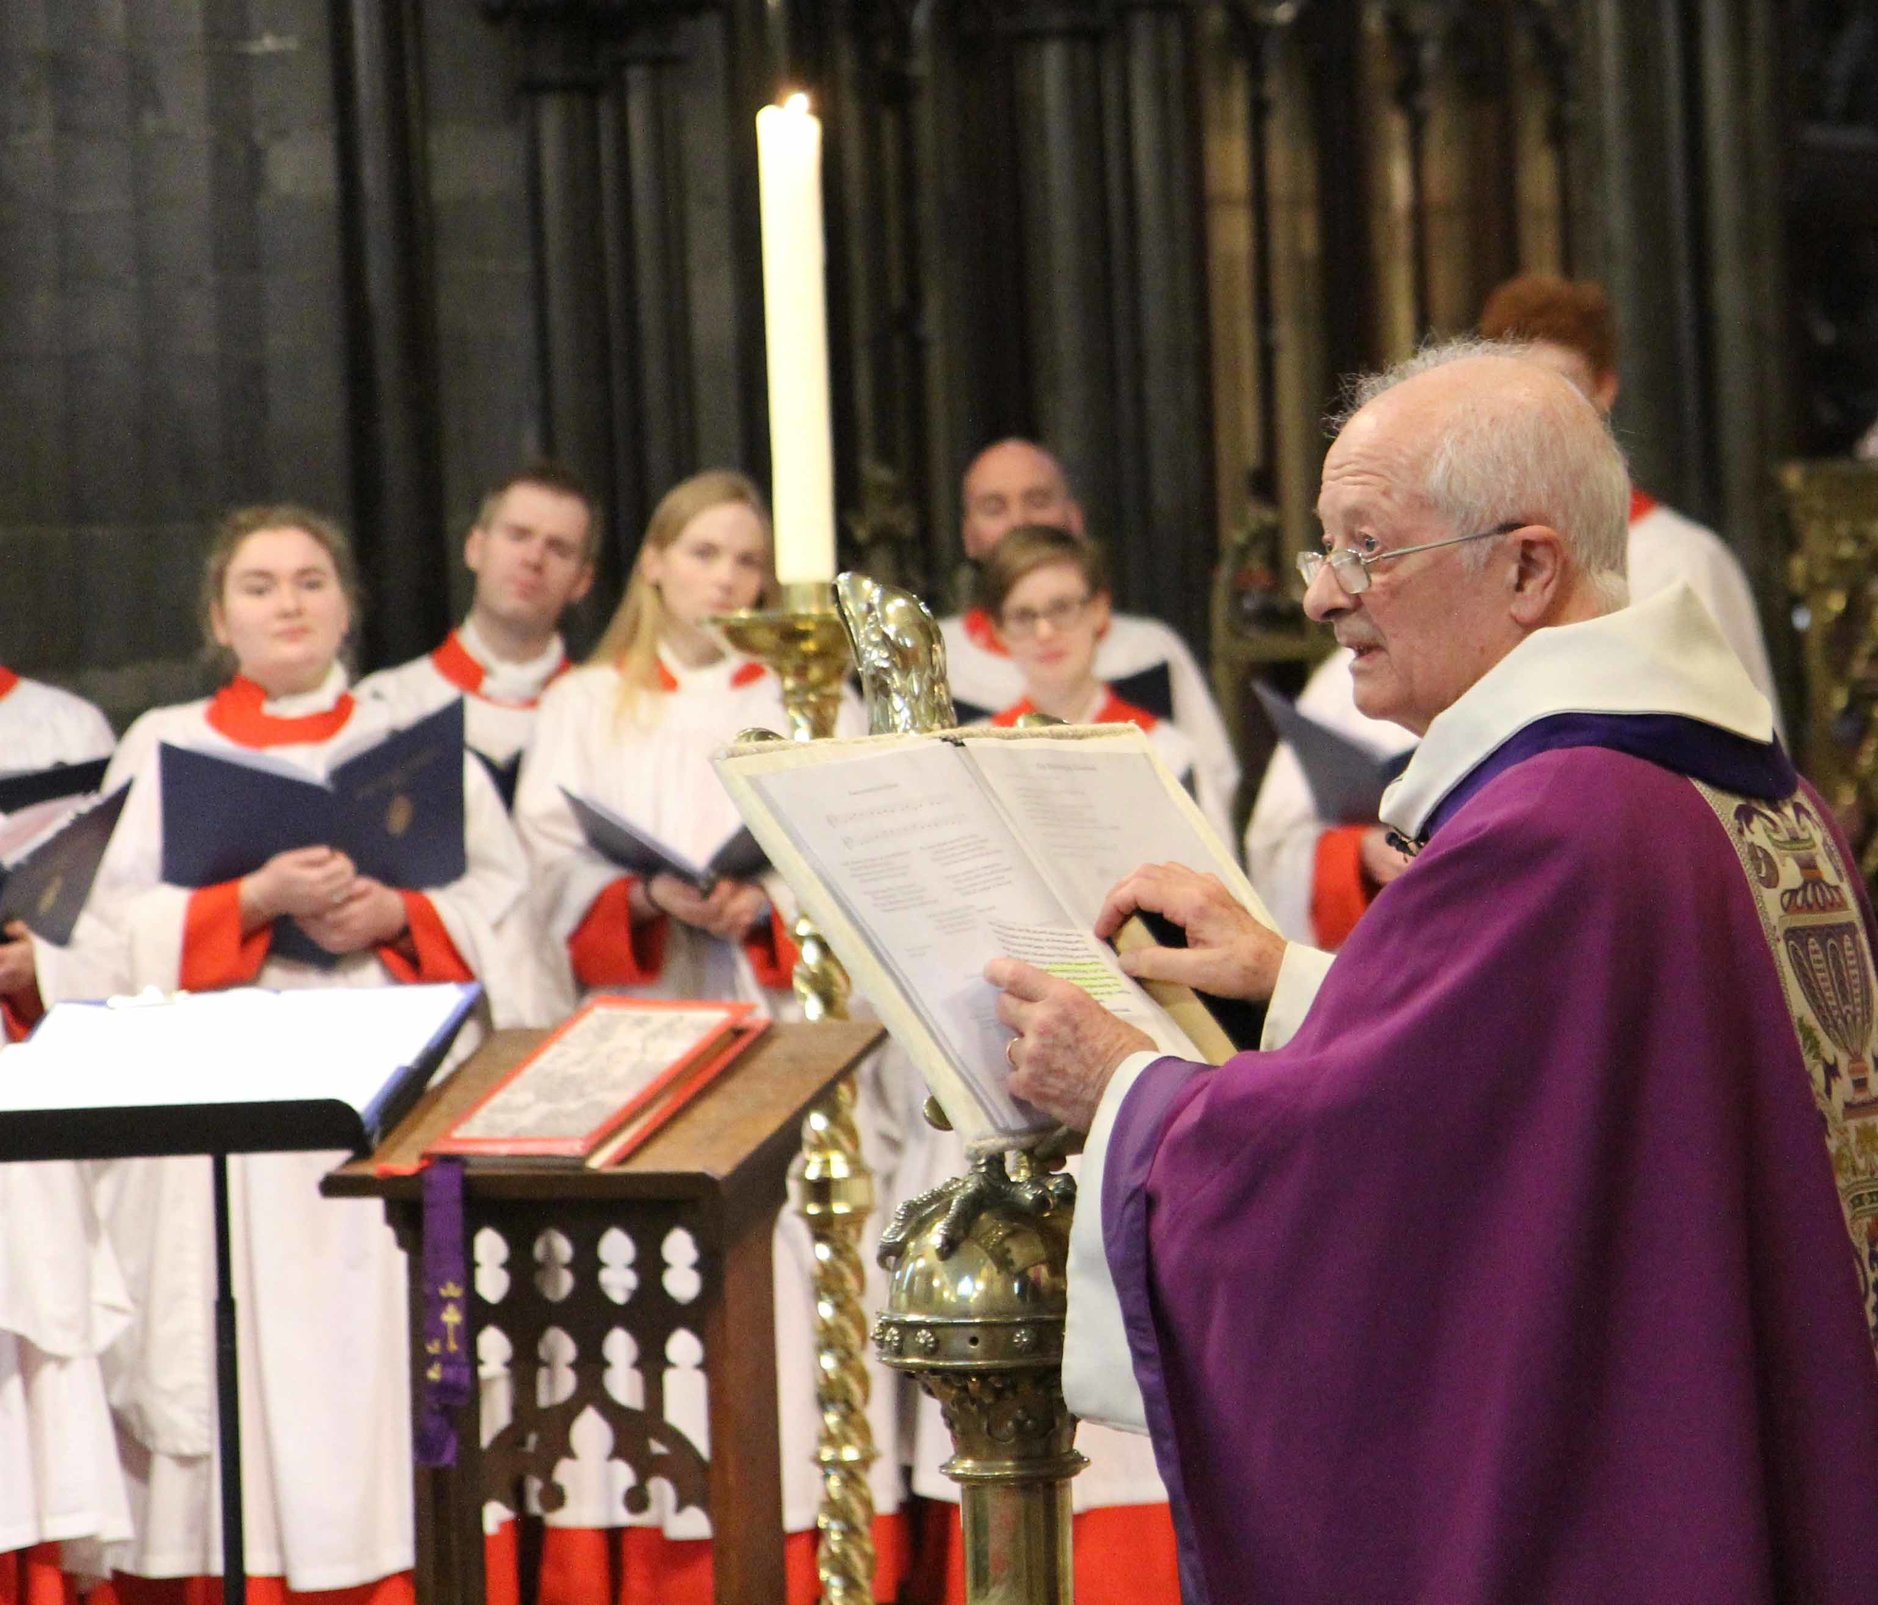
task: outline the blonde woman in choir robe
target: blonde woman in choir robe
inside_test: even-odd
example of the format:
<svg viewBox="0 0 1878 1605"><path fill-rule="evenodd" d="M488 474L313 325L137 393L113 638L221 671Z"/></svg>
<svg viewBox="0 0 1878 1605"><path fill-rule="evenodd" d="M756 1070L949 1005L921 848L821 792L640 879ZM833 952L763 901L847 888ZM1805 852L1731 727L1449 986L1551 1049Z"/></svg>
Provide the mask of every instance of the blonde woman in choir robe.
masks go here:
<svg viewBox="0 0 1878 1605"><path fill-rule="evenodd" d="M529 853L541 918L580 992L752 1000L776 1016L796 1012L789 982L795 957L776 881L721 881L708 897L669 875L633 878L587 846L562 790L595 799L699 862L741 826L709 763L713 751L747 727L786 728L778 682L763 666L729 652L707 625L711 616L758 604L773 586L769 522L757 489L741 474L713 470L686 480L668 492L652 515L626 595L591 661L548 688L518 791L515 817ZM696 1510L674 1513L657 1498L646 1519L627 1515L619 1467L579 1466L562 1480L568 1504L550 1517L543 1564L543 1605L607 1605L609 1565L619 1565L621 1603L708 1601L707 1520ZM814 1598L814 1523L820 1485L812 1458L819 1422L814 1393L812 1254L805 1228L785 1208L776 1239L776 1312L785 1517L791 1601ZM898 1121L883 1111L901 1085L877 1064L862 1074L857 1114L870 1163L880 1176L892 1168ZM898 1507L894 1379L875 1368L871 1417L880 1457L873 1476L876 1510ZM900 1537L898 1523L876 1522L888 1599ZM595 1528L626 1528L615 1562ZM843 711L844 733L864 733L860 709L851 702ZM680 1422L695 1436L703 1424L701 1399L696 1419Z"/></svg>
<svg viewBox="0 0 1878 1605"><path fill-rule="evenodd" d="M268 756L314 776L390 730L390 715L352 700L340 656L354 613L352 560L342 533L320 516L295 507L246 508L223 521L205 566L205 631L234 674L211 699L148 712L127 731L105 783L132 787L93 893L92 911L111 934L121 985L209 990L254 983L278 989L378 987L408 982L485 980L497 1024L509 1017L520 948L501 934L524 894L525 862L488 775L464 755L465 874L426 892L378 884L328 846L283 852L238 880L193 890L164 884L160 745ZM315 1592L378 1605L408 1601L414 1542L405 1265L378 1204L321 1199L317 1183L345 1155L285 1152L231 1161L249 1595L263 1603ZM208 1163L205 1159L121 1160L99 1167L98 1203L133 1292L137 1320L108 1357L137 1531L112 1585L122 1605L198 1598L193 1580L220 1569L210 1310L213 1281ZM275 953L274 933L289 920L334 959L330 968ZM255 1075L266 1075L266 1043L256 1043Z"/></svg>
<svg viewBox="0 0 1878 1605"><path fill-rule="evenodd" d="M982 562L980 606L1024 680L1024 697L992 717L991 724L1007 728L1027 714L1040 713L1072 723L1132 723L1145 730L1169 768L1196 793L1202 810L1222 841L1231 842L1226 799L1216 795L1180 730L1119 698L1095 673L1097 651L1109 618L1110 596L1101 549L1060 529L1027 525L1009 532ZM1086 1423L1078 1431L1077 1446L1091 1464L1071 1482L1077 1605L1178 1605L1179 1591L1172 1523L1149 1439ZM937 1402L922 1392L917 1401L911 1460L913 1492L931 1501L918 1534L918 1605L965 1599L957 1485L939 1469L953 1448ZM899 1189L910 1197L967 1169L965 1149L954 1135L922 1124L910 1129Z"/></svg>

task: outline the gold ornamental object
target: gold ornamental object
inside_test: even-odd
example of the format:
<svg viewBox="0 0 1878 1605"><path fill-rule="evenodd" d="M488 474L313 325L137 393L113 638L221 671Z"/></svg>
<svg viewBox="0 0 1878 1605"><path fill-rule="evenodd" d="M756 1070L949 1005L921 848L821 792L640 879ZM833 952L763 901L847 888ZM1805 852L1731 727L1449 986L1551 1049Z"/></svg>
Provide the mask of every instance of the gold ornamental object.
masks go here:
<svg viewBox="0 0 1878 1605"><path fill-rule="evenodd" d="M1061 1368L1074 1181L1052 1171L1048 1137L1036 1150L982 1156L968 1172L901 1206L881 1242L878 1259L889 1272L888 1306L874 1325L875 1349L884 1364L909 1374L940 1403L955 1451L943 1469L961 1486L967 1605L1071 1605L1073 1586L1069 1481L1087 1462L1074 1448L1076 1423L1061 1395ZM874 734L951 729L956 723L938 628L917 597L851 573L838 579L836 593L853 645ZM944 1123L929 1099L928 1118Z"/></svg>
<svg viewBox="0 0 1878 1605"><path fill-rule="evenodd" d="M872 1605L875 1562L869 1468L877 1456L867 1415L869 1380L863 1356L867 1330L860 1242L874 1199L873 1179L864 1161L853 1115L855 1088L845 1077L803 1122L801 1162L792 1173L792 1199L811 1233L815 1262L817 1396L822 1422L817 1451L823 1491L817 1517L819 1574L825 1605ZM833 737L850 660L847 637L826 585L785 586L782 608L739 612L713 621L728 643L778 673L791 740L813 740ZM801 955L793 974L794 989L806 1020L846 1019L850 980L812 923L799 917L791 929Z"/></svg>

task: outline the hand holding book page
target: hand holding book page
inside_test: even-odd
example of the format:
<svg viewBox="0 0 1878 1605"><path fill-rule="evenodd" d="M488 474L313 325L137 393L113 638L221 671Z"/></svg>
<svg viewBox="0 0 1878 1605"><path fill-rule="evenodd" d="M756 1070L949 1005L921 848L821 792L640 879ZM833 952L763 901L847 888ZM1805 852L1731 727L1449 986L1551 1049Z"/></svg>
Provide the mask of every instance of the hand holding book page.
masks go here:
<svg viewBox="0 0 1878 1605"><path fill-rule="evenodd" d="M753 831L857 983L921 1068L967 1147L979 1151L1022 1144L1051 1123L1010 1096L1003 1048L1011 1033L996 1020L997 992L981 977L985 961L1000 954L1023 958L1082 986L1170 1052L1201 1058L1189 1036L1122 969L1092 928L1108 888L1143 861L1176 861L1219 875L1254 913L1263 913L1233 861L1139 731L1113 726L871 738L810 744L754 744L719 755L719 771Z"/></svg>

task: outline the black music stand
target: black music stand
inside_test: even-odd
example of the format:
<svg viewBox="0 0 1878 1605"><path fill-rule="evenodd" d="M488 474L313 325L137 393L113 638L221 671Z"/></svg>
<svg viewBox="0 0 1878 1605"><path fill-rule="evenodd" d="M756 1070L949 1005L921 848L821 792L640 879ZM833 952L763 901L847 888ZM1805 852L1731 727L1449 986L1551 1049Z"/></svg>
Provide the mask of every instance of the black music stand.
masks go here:
<svg viewBox="0 0 1878 1605"><path fill-rule="evenodd" d="M86 1076L82 1063L52 1091L33 1083L32 1038L0 1059L0 1162L206 1156L212 1160L216 1280L214 1319L224 1605L246 1605L239 1418L237 1334L229 1218L228 1159L231 1154L346 1149L357 1154L371 1153L417 1101L482 992L478 984L438 987L439 1024L418 1050L385 1067L375 1089L360 1097L361 1067L354 1061L325 1097L302 1087L282 1097L227 1097L228 1066L212 1061L189 1067L200 1074L161 1074L161 1102L152 1098L149 1082L133 1089L113 1075ZM53 1009L106 1009L123 1020L122 1041L130 1046L140 1014L177 1005L199 1007L231 994L206 994L179 1000L115 1000L110 1004L63 1004ZM279 995L333 999L336 1010L370 992L337 989L311 994Z"/></svg>

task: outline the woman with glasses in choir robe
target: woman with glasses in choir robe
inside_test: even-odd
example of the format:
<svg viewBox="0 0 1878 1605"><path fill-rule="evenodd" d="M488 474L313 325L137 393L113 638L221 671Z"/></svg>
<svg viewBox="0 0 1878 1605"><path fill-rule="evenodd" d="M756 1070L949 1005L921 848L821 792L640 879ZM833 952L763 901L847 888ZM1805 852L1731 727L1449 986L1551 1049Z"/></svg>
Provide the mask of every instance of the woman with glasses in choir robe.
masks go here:
<svg viewBox="0 0 1878 1605"><path fill-rule="evenodd" d="M1096 676L1097 653L1113 612L1106 563L1100 547L1054 527L1031 525L1012 530L983 561L979 578L980 605L1023 679L1022 699L992 716L993 726L1010 727L1025 715L1040 714L1071 724L1131 723L1146 731L1165 764L1195 797L1206 819L1223 842L1231 843L1230 797L1218 794L1203 769L1195 764L1192 744L1176 726L1125 700Z"/></svg>
<svg viewBox="0 0 1878 1605"><path fill-rule="evenodd" d="M105 782L132 786L90 906L113 945L120 986L204 991L253 984L278 989L379 987L409 982L485 981L494 1024L522 1023L531 994L519 928L526 862L482 764L463 756L463 875L428 892L385 885L360 873L340 850L320 845L281 853L237 879L192 889L165 883L160 747L265 756L314 777L391 731L391 715L351 697L341 655L355 612L352 555L342 532L318 514L287 506L242 509L222 521L206 563L201 604L206 637L233 675L210 699L148 712L127 731ZM410 1599L414 1541L405 1264L377 1202L322 1200L319 1179L346 1156L329 1152L242 1156L231 1161L249 1597L263 1605L317 1592L325 1605L401 1605ZM98 1204L132 1288L138 1319L109 1357L137 1529L111 1585L122 1605L188 1601L220 1556L209 1311L213 1280L207 1159L119 1160L100 1167ZM255 1074L266 1075L266 1043L256 1043Z"/></svg>
<svg viewBox="0 0 1878 1605"><path fill-rule="evenodd" d="M672 487L651 517L626 594L591 660L547 689L518 790L514 816L529 853L540 917L578 992L753 1001L775 1017L797 1013L790 986L795 957L778 878L720 879L707 896L674 875L632 876L588 845L564 792L598 801L662 843L703 864L741 825L710 764L712 752L747 728L787 729L778 680L760 664L730 651L709 624L713 616L758 605L774 585L769 518L754 484L739 473L709 470ZM695 1508L675 1513L663 1485L645 1516L628 1514L621 1469L594 1461L561 1478L568 1502L549 1516L542 1565L542 1605L669 1605L710 1599L708 1520ZM811 1243L801 1221L785 1207L776 1234L777 1357L790 1601L815 1598L814 1528L820 1484L813 1458L820 1418L816 1404ZM895 1596L900 1538L895 1431L895 1381L869 1358L876 1461L873 1474L880 1597ZM893 1167L900 1119L888 1111L903 1083L876 1060L861 1070L856 1115L869 1163L881 1177ZM704 1424L701 1388L692 1413L667 1405L696 1442ZM859 706L849 699L841 714L843 734L865 733ZM869 1265L871 1309L885 1290ZM621 1529L617 1548L599 1529Z"/></svg>

